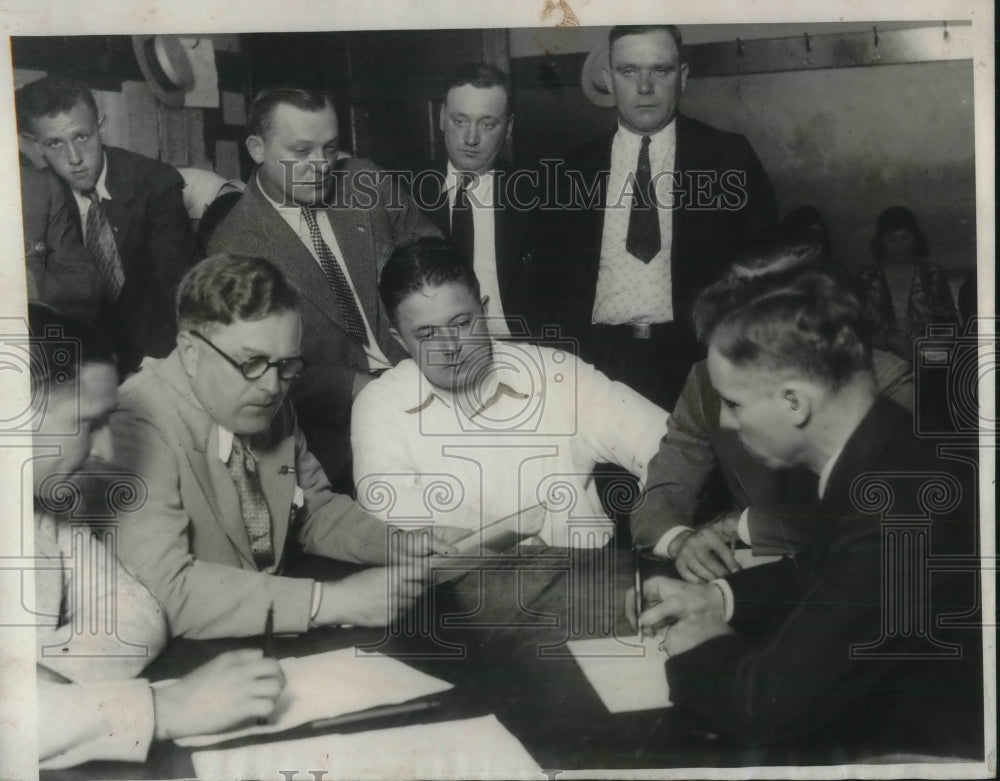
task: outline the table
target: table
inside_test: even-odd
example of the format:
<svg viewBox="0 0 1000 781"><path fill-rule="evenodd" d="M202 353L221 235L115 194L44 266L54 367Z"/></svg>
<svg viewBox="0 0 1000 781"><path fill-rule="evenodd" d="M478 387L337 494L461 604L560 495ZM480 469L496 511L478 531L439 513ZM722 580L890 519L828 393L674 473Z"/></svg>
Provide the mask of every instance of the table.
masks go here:
<svg viewBox="0 0 1000 781"><path fill-rule="evenodd" d="M677 707L610 715L565 646L568 640L613 635L635 638L623 614L624 594L633 581L632 552L610 546L596 551L536 547L520 548L435 589L399 625L390 629L320 629L298 636L278 636L275 641L277 656L300 656L352 646L378 650L455 685L438 709L349 725L331 731L347 732L469 717L493 713L545 770L612 768L722 767L848 761L847 756L807 748L805 755L789 749L762 751L729 743ZM66 770L42 772L43 779L193 778L191 751L165 741L153 744L146 764L95 762ZM144 673L151 681L181 676L225 650L260 646L259 637L218 641L174 640ZM355 567L337 562L305 556L289 573L305 577L342 577ZM319 734L305 727L282 734L284 740ZM671 565L646 561L643 575Z"/></svg>

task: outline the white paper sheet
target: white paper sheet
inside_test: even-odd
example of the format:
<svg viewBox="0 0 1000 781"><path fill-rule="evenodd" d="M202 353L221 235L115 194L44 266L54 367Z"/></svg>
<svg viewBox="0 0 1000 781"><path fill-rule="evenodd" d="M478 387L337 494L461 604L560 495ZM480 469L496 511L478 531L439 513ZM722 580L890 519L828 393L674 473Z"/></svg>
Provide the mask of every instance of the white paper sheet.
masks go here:
<svg viewBox="0 0 1000 781"><path fill-rule="evenodd" d="M344 779L420 778L426 779L477 778L542 778L539 766L516 738L492 715L469 719L425 724L350 734L333 734L298 740L257 745L234 749L195 752L192 757L197 777L212 781L254 779L261 781L321 778L325 781Z"/></svg>
<svg viewBox="0 0 1000 781"><path fill-rule="evenodd" d="M662 636L644 638L641 646L636 638L601 638L568 642L568 646L588 680L610 712L614 713L661 708L671 705L665 669L666 653L658 648Z"/></svg>
<svg viewBox="0 0 1000 781"><path fill-rule="evenodd" d="M739 564L745 569L770 563L780 560L783 557L775 555L754 556L751 549L746 548L744 549L737 549L734 553L734 557Z"/></svg>
<svg viewBox="0 0 1000 781"><path fill-rule="evenodd" d="M382 705L394 704L451 689L454 685L425 674L397 660L375 653L359 653L354 647L305 657L283 659L280 663L286 677L286 685L268 722L261 726L255 725L229 732L176 739L177 745L199 747L243 736L278 732L316 720L333 717Z"/></svg>

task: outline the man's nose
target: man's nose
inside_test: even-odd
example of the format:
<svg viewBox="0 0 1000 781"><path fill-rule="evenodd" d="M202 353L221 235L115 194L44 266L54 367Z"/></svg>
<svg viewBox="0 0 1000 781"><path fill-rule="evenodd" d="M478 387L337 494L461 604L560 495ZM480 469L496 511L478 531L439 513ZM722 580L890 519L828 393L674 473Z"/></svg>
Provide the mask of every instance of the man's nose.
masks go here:
<svg viewBox="0 0 1000 781"><path fill-rule="evenodd" d="M90 456L107 462L112 461L113 452L111 435L109 426L105 425L92 434L91 443Z"/></svg>
<svg viewBox="0 0 1000 781"><path fill-rule="evenodd" d="M78 145L71 141L67 143L67 156L69 164L77 165L82 161L82 157Z"/></svg>
<svg viewBox="0 0 1000 781"><path fill-rule="evenodd" d="M261 377L254 380L255 384L262 389L272 394L276 394L280 392L281 388L281 380L279 375L277 366L270 366Z"/></svg>
<svg viewBox="0 0 1000 781"><path fill-rule="evenodd" d="M653 83L652 74L647 71L640 71L638 79L638 92L641 94L651 94L653 91Z"/></svg>
<svg viewBox="0 0 1000 781"><path fill-rule="evenodd" d="M465 131L463 142L468 146L478 146L480 139L480 135L477 123L470 122Z"/></svg>

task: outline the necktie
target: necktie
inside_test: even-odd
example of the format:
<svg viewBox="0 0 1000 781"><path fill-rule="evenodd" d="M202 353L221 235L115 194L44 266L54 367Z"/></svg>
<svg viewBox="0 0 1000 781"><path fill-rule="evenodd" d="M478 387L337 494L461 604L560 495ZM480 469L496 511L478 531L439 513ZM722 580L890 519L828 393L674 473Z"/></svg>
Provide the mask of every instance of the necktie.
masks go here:
<svg viewBox="0 0 1000 781"><path fill-rule="evenodd" d="M241 436L234 436L228 467L237 489L243 520L247 531L255 561L261 570L270 570L274 563L274 555L271 537L271 519L258 475L256 460L249 451Z"/></svg>
<svg viewBox="0 0 1000 781"><path fill-rule="evenodd" d="M99 197L95 190L91 190L86 193L91 202L86 218L86 248L95 261L111 299L116 300L121 292L125 279L121 258L112 228L107 219Z"/></svg>
<svg viewBox="0 0 1000 781"><path fill-rule="evenodd" d="M468 189L474 177L467 173L462 173L456 190L451 221L451 240L470 264L474 262L474 229L472 209L468 197Z"/></svg>
<svg viewBox="0 0 1000 781"><path fill-rule="evenodd" d="M651 168L649 156L650 136L643 136L636 169L635 182L626 241L626 250L647 264L659 251L661 242L658 213L650 186L651 182Z"/></svg>
<svg viewBox="0 0 1000 781"><path fill-rule="evenodd" d="M320 232L315 211L307 207L302 207L302 214L307 223L315 250L321 266L336 297L349 334L367 347L369 343L364 319L346 276Z"/></svg>

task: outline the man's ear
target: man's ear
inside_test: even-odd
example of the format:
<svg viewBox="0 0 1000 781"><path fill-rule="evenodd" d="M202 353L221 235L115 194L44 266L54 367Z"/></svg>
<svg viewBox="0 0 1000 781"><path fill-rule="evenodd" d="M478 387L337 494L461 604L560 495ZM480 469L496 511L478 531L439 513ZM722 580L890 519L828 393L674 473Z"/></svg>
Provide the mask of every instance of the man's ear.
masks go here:
<svg viewBox="0 0 1000 781"><path fill-rule="evenodd" d="M440 109L439 116L439 128L443 134L445 128L445 122L446 116L445 112L446 104L443 103Z"/></svg>
<svg viewBox="0 0 1000 781"><path fill-rule="evenodd" d="M681 85L680 92L683 93L686 88L687 80L688 79L689 67L687 62L683 62L680 67L680 71Z"/></svg>
<svg viewBox="0 0 1000 781"><path fill-rule="evenodd" d="M245 146L251 158L258 166L264 162L264 140L258 135L251 135L246 139Z"/></svg>
<svg viewBox="0 0 1000 781"><path fill-rule="evenodd" d="M610 65L603 67L602 72L604 82L609 94L614 95L614 83L611 74Z"/></svg>
<svg viewBox="0 0 1000 781"><path fill-rule="evenodd" d="M507 128L505 136L505 141L510 141L512 136L513 126L514 128L514 115L509 115L507 122Z"/></svg>
<svg viewBox="0 0 1000 781"><path fill-rule="evenodd" d="M812 407L814 403L813 396L809 391L809 387L804 383L797 381L792 381L783 385L781 390L782 402L788 415L795 426L800 428L806 424L811 418Z"/></svg>
<svg viewBox="0 0 1000 781"><path fill-rule="evenodd" d="M485 295L481 298L480 303L481 307L483 316L486 316L488 313L488 308L490 299L488 295Z"/></svg>
<svg viewBox="0 0 1000 781"><path fill-rule="evenodd" d="M99 136L103 144L106 142L105 133L105 116L99 114L97 120L97 125Z"/></svg>
<svg viewBox="0 0 1000 781"><path fill-rule="evenodd" d="M411 354L410 353L409 349L398 331L395 327L390 327L389 332L391 335L404 350L406 350L407 354Z"/></svg>
<svg viewBox="0 0 1000 781"><path fill-rule="evenodd" d="M192 378L196 375L200 351L200 346L197 340L189 331L181 330L178 334L176 339L179 355L186 374Z"/></svg>

